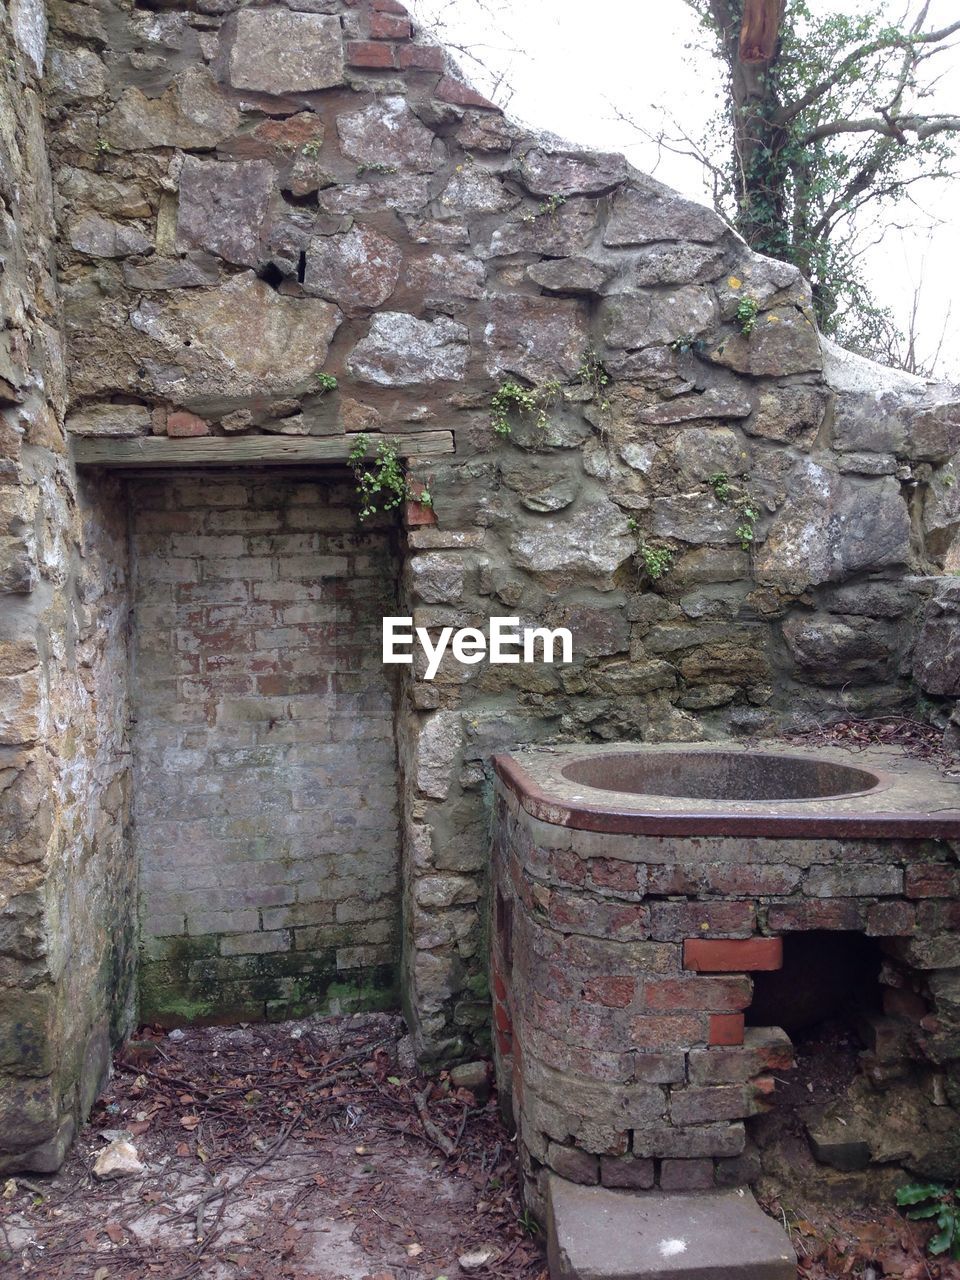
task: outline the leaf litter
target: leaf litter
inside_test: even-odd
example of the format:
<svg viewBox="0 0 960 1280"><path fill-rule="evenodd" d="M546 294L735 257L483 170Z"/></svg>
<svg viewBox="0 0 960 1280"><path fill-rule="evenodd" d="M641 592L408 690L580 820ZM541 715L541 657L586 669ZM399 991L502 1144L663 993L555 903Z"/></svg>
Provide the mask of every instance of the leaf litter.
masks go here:
<svg viewBox="0 0 960 1280"><path fill-rule="evenodd" d="M515 1141L499 1116L495 1092L487 1099L453 1086L445 1072L433 1080L416 1075L399 1016L362 1014L275 1024L164 1030L146 1027L115 1056L112 1076L60 1172L6 1180L0 1200L0 1275L34 1276L46 1280L436 1280L457 1280L466 1273L457 1260L488 1257L471 1275L500 1280L547 1280L542 1240L529 1234L519 1197ZM92 1168L107 1139L132 1141L147 1172L106 1182L95 1180Z"/></svg>

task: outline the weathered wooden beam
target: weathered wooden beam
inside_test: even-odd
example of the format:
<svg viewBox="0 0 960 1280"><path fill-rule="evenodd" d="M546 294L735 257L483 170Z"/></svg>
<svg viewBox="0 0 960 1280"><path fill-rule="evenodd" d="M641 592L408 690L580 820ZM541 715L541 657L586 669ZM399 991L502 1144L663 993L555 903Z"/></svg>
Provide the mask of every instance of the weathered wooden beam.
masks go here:
<svg viewBox="0 0 960 1280"><path fill-rule="evenodd" d="M132 439L86 438L74 437L72 443L73 458L78 466L117 469L212 467L242 465L288 465L345 462L360 437L355 434L326 437L297 437L263 434L235 438L217 437L174 439L159 437L140 437ZM378 439L396 439L401 457L422 458L454 453L453 433L449 431L420 431L399 434L395 437L369 436L371 457Z"/></svg>

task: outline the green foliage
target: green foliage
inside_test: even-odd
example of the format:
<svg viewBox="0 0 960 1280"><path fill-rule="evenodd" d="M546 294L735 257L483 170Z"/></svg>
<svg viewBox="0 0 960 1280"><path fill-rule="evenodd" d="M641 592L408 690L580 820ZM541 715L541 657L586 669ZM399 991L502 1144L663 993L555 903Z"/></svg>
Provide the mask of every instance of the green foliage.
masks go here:
<svg viewBox="0 0 960 1280"><path fill-rule="evenodd" d="M635 518L629 517L627 523L629 530L637 536L637 557L648 577L653 581L657 581L665 576L671 569L675 553L672 548L659 544L650 544L646 542L642 535L639 524Z"/></svg>
<svg viewBox="0 0 960 1280"><path fill-rule="evenodd" d="M407 500L414 500L425 506L432 506L432 497L426 488L417 494L413 491L405 474L400 457L400 440L377 440L373 460L367 457L371 444L369 436L361 432L347 458L357 482L356 489L361 502L360 519L365 520L379 511L387 512L398 507Z"/></svg>
<svg viewBox="0 0 960 1280"><path fill-rule="evenodd" d="M322 144L319 139L312 139L304 144L301 149L301 154L306 157L311 158L316 158L321 154Z"/></svg>
<svg viewBox="0 0 960 1280"><path fill-rule="evenodd" d="M740 327L742 336L749 339L755 328L760 308L756 299L746 295L739 303L736 314L736 320Z"/></svg>
<svg viewBox="0 0 960 1280"><path fill-rule="evenodd" d="M367 174L380 175L388 175L397 173L399 171L397 167L381 162L376 162L369 164L362 164L357 167L356 176L359 179Z"/></svg>
<svg viewBox="0 0 960 1280"><path fill-rule="evenodd" d="M609 403L607 389L611 381L610 376L594 348L590 347L584 351L578 373L582 385L589 390L591 396L601 411L606 411L609 407Z"/></svg>
<svg viewBox="0 0 960 1280"><path fill-rule="evenodd" d="M937 1183L927 1184L909 1184L898 1189L895 1195L897 1205L904 1209L907 1219L923 1221L932 1220L938 1229L927 1243L927 1250L933 1256L948 1256L955 1260L960 1260L960 1190Z"/></svg>
<svg viewBox="0 0 960 1280"><path fill-rule="evenodd" d="M322 372L315 374L316 389L322 394L336 390L338 387L338 381L335 376Z"/></svg>
<svg viewBox="0 0 960 1280"><path fill-rule="evenodd" d="M735 532L742 550L749 551L755 540L755 528L761 514L761 510L757 502L746 492L735 486L725 472L718 472L711 476L708 481L718 501L725 505L732 505L738 517L738 522Z"/></svg>
<svg viewBox="0 0 960 1280"><path fill-rule="evenodd" d="M551 380L538 387L528 388L514 381L507 381L498 388L491 400L491 424L495 433L505 438L511 435L510 416L515 415L521 417L534 415L535 427L541 434L545 433L549 419L548 414L550 407L563 395L560 383Z"/></svg>
<svg viewBox="0 0 960 1280"><path fill-rule="evenodd" d="M914 183L947 175L957 148L958 129L949 116L929 114L928 102L939 63L929 58L949 44L949 28L941 38L926 42L920 21L927 13L917 2L891 22L888 4L826 6L793 0L785 7L779 51L769 65L744 75L737 59L743 0L687 0L711 36L727 77L726 101L712 122L704 148L718 206L755 250L798 266L812 282L817 319L824 330L857 349L873 352L895 332L889 313L876 302L864 278L863 254L880 237L889 209L912 197Z"/></svg>
<svg viewBox="0 0 960 1280"><path fill-rule="evenodd" d="M541 217L554 215L566 202L566 196L559 194L550 194L542 200L536 210L523 216L523 221L529 223Z"/></svg>

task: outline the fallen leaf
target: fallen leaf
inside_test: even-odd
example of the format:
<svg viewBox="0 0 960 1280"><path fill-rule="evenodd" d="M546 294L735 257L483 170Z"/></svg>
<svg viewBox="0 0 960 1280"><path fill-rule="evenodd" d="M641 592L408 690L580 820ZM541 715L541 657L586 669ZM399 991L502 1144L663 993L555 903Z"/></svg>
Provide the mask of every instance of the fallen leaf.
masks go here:
<svg viewBox="0 0 960 1280"><path fill-rule="evenodd" d="M423 1253L423 1246L418 1243L411 1243L406 1246L406 1252L408 1257L417 1257Z"/></svg>
<svg viewBox="0 0 960 1280"><path fill-rule="evenodd" d="M185 1115L180 1118L180 1126L189 1131L193 1131L200 1123L200 1117L196 1115Z"/></svg>

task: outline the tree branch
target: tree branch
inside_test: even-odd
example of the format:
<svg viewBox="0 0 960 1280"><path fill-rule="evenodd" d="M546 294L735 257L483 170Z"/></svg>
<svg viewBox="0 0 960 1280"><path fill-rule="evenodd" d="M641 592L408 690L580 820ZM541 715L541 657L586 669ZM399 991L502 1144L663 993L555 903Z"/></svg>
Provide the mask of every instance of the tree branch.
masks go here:
<svg viewBox="0 0 960 1280"><path fill-rule="evenodd" d="M881 116L869 117L858 120L843 119L822 124L809 131L798 139L801 145L810 145L828 138L845 134L874 133L903 142L902 134L914 133L919 142L938 134L948 132L960 132L960 116L939 116L906 116L888 120Z"/></svg>
<svg viewBox="0 0 960 1280"><path fill-rule="evenodd" d="M907 36L897 33L882 39L874 40L851 51L831 72L793 103L784 104L774 117L776 124L783 126L789 123L838 84L848 72L861 62L885 49L904 48L909 50L918 44L938 43L960 30L960 19L948 26L935 31L924 33L917 32Z"/></svg>

